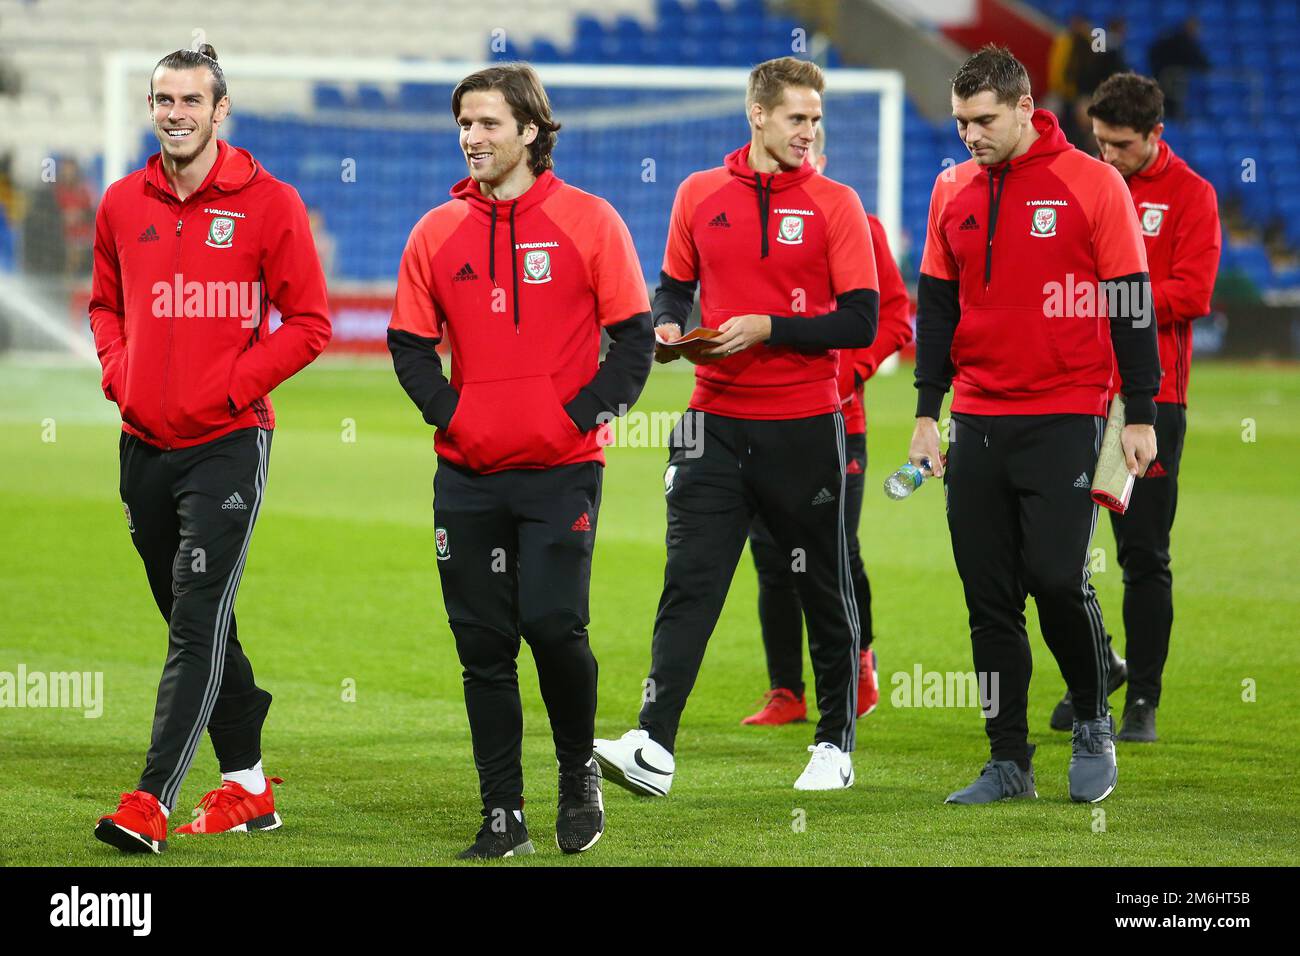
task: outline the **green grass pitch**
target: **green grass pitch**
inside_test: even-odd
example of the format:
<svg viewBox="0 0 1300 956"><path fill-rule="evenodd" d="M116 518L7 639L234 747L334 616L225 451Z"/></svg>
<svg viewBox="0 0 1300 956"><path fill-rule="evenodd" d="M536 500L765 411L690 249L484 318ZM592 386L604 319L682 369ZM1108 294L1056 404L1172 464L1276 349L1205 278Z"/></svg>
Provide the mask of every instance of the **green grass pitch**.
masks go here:
<svg viewBox="0 0 1300 956"><path fill-rule="evenodd" d="M939 487L927 485L910 501L889 502L879 484L907 451L913 395L908 371L869 385L870 454L861 539L873 589L884 701L859 727L855 788L806 795L791 788L806 760L812 724L770 729L739 726L767 685L755 614L755 575L745 555L683 721L673 794L652 802L606 786L607 833L591 853L566 858L554 847L555 760L530 654L521 653L527 810L538 854L516 865L691 864L959 865L964 864L1292 864L1300 856L1299 683L1300 378L1293 367L1197 364L1174 545L1176 621L1156 746L1120 745L1118 790L1098 808L1068 802L1068 735L1048 731L1047 716L1064 685L1029 613L1035 663L1031 716L1039 799L975 809L943 806L944 795L971 779L986 758L986 741L975 709L895 708L888 697L895 672L970 670L965 610L951 556ZM268 491L237 604L241 638L274 702L264 737L266 769L287 780L277 793L285 827L274 834L173 839L161 860L126 857L92 839L94 820L135 784L146 748L166 637L128 535L117 493L117 422L92 370L0 364L0 671L103 671L105 711L97 720L60 709L0 709L0 863L41 865L235 865L446 864L474 836L478 806L459 672L439 593L433 548L431 438L385 364L321 362L281 388ZM663 448L617 448L609 456L593 578L591 639L601 667L598 733L615 737L634 724L664 559ZM1102 520L1093 545L1105 551L1105 571L1094 575L1109 627L1122 645L1121 584L1108 522ZM681 410L691 379L678 367L656 367L639 410ZM218 776L206 737L174 811L178 823Z"/></svg>

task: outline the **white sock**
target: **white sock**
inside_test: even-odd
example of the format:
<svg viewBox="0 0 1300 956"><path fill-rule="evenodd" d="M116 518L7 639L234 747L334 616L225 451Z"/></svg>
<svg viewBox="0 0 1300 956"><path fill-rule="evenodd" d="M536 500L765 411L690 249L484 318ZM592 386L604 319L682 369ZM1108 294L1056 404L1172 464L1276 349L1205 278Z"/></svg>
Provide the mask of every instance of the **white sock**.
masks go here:
<svg viewBox="0 0 1300 956"><path fill-rule="evenodd" d="M263 793L266 787L266 780L260 759L254 767L244 770L226 773L222 773L222 779L238 783L251 794L257 795Z"/></svg>

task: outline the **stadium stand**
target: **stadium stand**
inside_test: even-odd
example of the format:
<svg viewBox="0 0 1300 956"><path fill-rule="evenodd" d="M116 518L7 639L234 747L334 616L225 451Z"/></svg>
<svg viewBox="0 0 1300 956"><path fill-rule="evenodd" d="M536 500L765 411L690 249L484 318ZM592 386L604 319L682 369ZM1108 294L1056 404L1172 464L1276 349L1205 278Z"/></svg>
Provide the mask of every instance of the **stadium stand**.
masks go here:
<svg viewBox="0 0 1300 956"><path fill-rule="evenodd" d="M102 144L100 56L109 49L166 50L177 46L176 23L205 23L223 57L243 52L454 59L527 59L539 62L744 66L789 49L797 22L761 0L487 0L449 7L406 0L342 0L319 6L311 19L292 0L270 0L214 12L196 3L177 3L161 18L156 0L127 0L101 5L68 0L0 0L0 45L20 80L20 92L0 93L0 153L12 153L16 178L33 175L41 157L61 153L77 157L95 181ZM1129 25L1125 53L1134 69L1146 69L1148 47L1159 34L1191 14L1200 18L1213 69L1192 79L1185 118L1169 123L1166 135L1177 150L1215 185L1227 210L1223 273L1242 275L1260 291L1300 285L1300 264L1287 259L1287 251L1300 245L1300 145L1293 133L1300 101L1300 7L1287 0L1030 0L1034 7L1059 23L1079 9L1097 24L1122 15ZM361 281L390 280L404 235L421 212L442 198L446 184L462 174L453 156L430 154L427 129L400 123L403 115L445 116L446 89L416 84L318 84L263 80L238 85L231 131L273 171L295 183L338 242L337 278ZM933 178L945 159L966 158L950 125L930 123L909 105L905 112L902 250L914 273ZM336 191L338 142L362 170L405 184L402 202L375 203L360 177L357 191ZM660 209L632 207L624 211L652 277L663 241ZM583 164L582 137L595 134L573 123L563 159L567 178L600 192L608 187L609 170ZM13 268L15 244L10 216L0 215L0 268ZM653 155L663 142L652 126L626 148L634 155ZM842 65L835 48L819 37L808 53L827 66ZM627 101L624 92L597 91L581 107L612 107ZM318 133L331 140L330 156L315 153L306 144ZM354 115L398 117L394 126L358 124ZM485 36L484 23L505 23L501 36ZM555 103L561 118L580 104L562 101ZM1253 182L1242 174L1246 160L1253 161ZM661 177L678 174L670 156Z"/></svg>

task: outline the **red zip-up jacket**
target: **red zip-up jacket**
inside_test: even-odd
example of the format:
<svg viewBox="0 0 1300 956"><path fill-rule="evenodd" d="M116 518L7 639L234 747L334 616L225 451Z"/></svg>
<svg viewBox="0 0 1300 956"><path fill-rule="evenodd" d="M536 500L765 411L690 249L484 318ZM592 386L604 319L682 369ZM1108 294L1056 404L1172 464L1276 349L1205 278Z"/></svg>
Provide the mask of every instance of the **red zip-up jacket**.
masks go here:
<svg viewBox="0 0 1300 956"><path fill-rule="evenodd" d="M588 461L605 462L598 416L621 414L636 400L652 365L653 345L647 289L629 232L609 202L567 184L546 169L524 193L512 200L488 200L471 177L451 189L452 199L428 212L413 228L401 261L388 341L399 379L428 422L437 426L434 449L440 459L481 474L513 469L542 469ZM452 355L452 375L448 385L434 348L446 335ZM604 363L599 362L602 327L615 340Z"/></svg>
<svg viewBox="0 0 1300 956"><path fill-rule="evenodd" d="M97 210L90 320L103 370L103 393L120 407L124 431L162 449L189 448L246 427L274 428L275 419L268 393L319 355L331 337L325 281L302 200L293 188L269 175L247 152L219 140L217 161L201 186L182 202L168 184L157 153L139 170L110 185ZM282 324L270 331L268 304L278 310Z"/></svg>
<svg viewBox="0 0 1300 956"><path fill-rule="evenodd" d="M853 189L820 174L808 163L796 170L761 175L748 165L749 144L728 155L723 166L692 174L679 187L672 211L655 316L656 324L672 321L683 327L697 281L700 287L702 327L716 329L733 316L753 313L773 316L770 340L714 363L698 365L690 408L729 417L765 420L808 417L838 410L836 343L826 346L820 337L819 321L842 321L840 337L845 347L870 345L878 316L878 285L870 228L860 200Z"/></svg>
<svg viewBox="0 0 1300 956"><path fill-rule="evenodd" d="M1039 108L1030 119L1039 135L1025 154L997 166L981 166L973 159L941 172L934 185L918 292L916 383L918 388L917 416L938 417L944 392L954 383L953 412L980 415L1105 414L1115 360L1124 375L1128 421L1153 425L1160 370L1149 298L1140 292L1147 282L1147 263L1139 223L1122 176L1112 167L1074 148L1064 137L1053 114ZM1116 283L1127 293L1130 315L1113 319L1106 314L1105 297L1098 295L1099 283Z"/></svg>
<svg viewBox="0 0 1300 956"><path fill-rule="evenodd" d="M1193 171L1162 139L1155 160L1148 168L1129 177L1127 181L1142 229L1151 279L1163 379L1155 402L1186 405L1192 350L1192 321L1209 313L1221 253L1221 232L1216 192L1211 184Z"/></svg>
<svg viewBox="0 0 1300 956"><path fill-rule="evenodd" d="M876 216L868 213L876 269L880 288L879 321L875 340L869 347L839 352L838 381L837 387L841 398L846 434L866 434L866 421L864 385L875 373L881 363L908 343L912 339L911 302L899 268L893 257L884 227Z"/></svg>

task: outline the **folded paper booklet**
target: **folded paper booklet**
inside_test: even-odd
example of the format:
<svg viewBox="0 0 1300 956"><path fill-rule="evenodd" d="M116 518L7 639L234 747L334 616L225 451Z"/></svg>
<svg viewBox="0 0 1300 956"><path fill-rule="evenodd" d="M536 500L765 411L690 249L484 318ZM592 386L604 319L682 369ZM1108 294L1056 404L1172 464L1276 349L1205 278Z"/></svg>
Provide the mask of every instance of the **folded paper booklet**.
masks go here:
<svg viewBox="0 0 1300 956"><path fill-rule="evenodd" d="M697 327L679 338L670 342L662 340L656 331L656 344L662 347L677 348L701 344L710 339L715 338L722 334L719 330Z"/></svg>
<svg viewBox="0 0 1300 956"><path fill-rule="evenodd" d="M1091 497L1097 504L1124 515L1128 507L1135 477L1129 472L1122 446L1121 437L1125 424L1125 405L1122 395L1116 395L1112 401L1099 455L1095 468L1091 488Z"/></svg>

